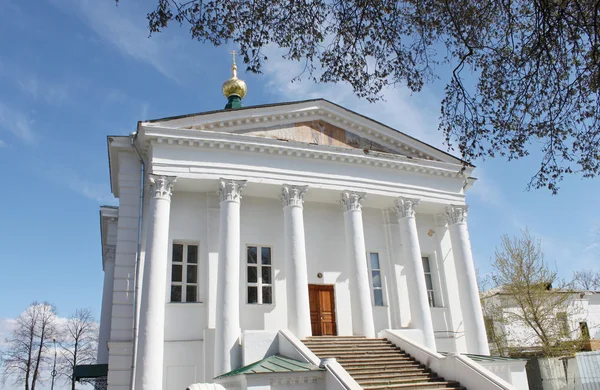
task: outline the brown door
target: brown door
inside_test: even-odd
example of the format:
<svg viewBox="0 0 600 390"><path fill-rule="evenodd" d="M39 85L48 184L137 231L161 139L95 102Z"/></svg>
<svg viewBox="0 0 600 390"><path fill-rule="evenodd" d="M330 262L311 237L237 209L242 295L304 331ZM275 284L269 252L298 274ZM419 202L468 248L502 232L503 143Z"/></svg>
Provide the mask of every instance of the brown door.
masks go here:
<svg viewBox="0 0 600 390"><path fill-rule="evenodd" d="M309 285L309 289L310 311L312 332L313 336L325 336L330 335L332 336L337 334L335 314L334 293L334 285Z"/></svg>

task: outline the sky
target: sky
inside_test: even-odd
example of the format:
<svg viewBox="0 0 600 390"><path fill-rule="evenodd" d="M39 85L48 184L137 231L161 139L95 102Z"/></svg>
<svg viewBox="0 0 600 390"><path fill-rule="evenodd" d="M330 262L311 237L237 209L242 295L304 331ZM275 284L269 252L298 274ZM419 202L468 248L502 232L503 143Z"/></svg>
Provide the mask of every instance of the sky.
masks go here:
<svg viewBox="0 0 600 390"><path fill-rule="evenodd" d="M107 135L126 135L136 130L136 121L220 109L226 104L220 86L230 75L230 51L237 48L232 44L214 48L191 40L186 30L175 25L164 32L149 38L145 16L152 8L155 0L121 0L118 7L110 0L35 0L27 4L17 0L1 0L0 14L4 16L0 29L0 169L2 175L0 234L0 346L12 322L32 301L48 301L56 305L60 316L67 316L79 308L90 308L99 317L103 275L101 264L99 205L117 205L110 191L106 141ZM539 155L533 154L528 159L510 163L500 160L475 161L477 182L468 193L469 227L476 266L483 275L490 271L490 262L503 234L514 235L526 227L540 240L547 260L563 277L570 278L574 270L598 269L600 213L598 199L600 180L572 176L563 181L559 194L553 197L548 190L525 190L530 178L536 172ZM445 80L426 86L422 92L412 95L403 87L385 90L385 101L372 104L354 97L348 85L319 85L305 81L292 83L291 78L300 73L301 66L281 60L276 49L268 49L269 59L262 75L247 74L240 65L239 76L247 82L249 92L243 102L247 106L322 97L377 120L440 148L444 148L437 126Z"/></svg>

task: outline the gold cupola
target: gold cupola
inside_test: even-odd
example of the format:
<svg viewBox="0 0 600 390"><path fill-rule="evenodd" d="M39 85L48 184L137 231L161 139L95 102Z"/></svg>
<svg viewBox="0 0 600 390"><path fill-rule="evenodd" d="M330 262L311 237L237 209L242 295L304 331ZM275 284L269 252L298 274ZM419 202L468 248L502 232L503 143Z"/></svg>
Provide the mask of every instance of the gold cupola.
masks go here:
<svg viewBox="0 0 600 390"><path fill-rule="evenodd" d="M242 107L241 101L247 93L247 87L245 82L237 77L237 70L236 61L235 57L237 53L234 51L232 51L232 77L223 83L222 90L224 96L228 99L228 103L225 107L226 109L231 108L237 108Z"/></svg>

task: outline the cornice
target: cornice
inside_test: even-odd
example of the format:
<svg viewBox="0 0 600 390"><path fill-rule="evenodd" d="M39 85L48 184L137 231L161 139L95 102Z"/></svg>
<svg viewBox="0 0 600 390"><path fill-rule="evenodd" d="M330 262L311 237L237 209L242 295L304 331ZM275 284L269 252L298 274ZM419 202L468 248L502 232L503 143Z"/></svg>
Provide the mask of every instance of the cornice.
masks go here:
<svg viewBox="0 0 600 390"><path fill-rule="evenodd" d="M223 112L211 114L194 118L197 123L189 125L190 118L171 121L175 127L168 127L169 120L158 122L143 122L142 125L147 128L153 127L174 128L192 130L221 131L234 131L283 124L289 124L293 119L302 121L317 120L323 120L387 147L409 155L415 158L420 158L425 160L440 161L449 156L431 146L423 143L389 127L350 111L340 110L337 106L326 101L322 101L317 104L312 102L253 109L227 113L227 119L223 118ZM430 153L423 151L422 148L431 149Z"/></svg>
<svg viewBox="0 0 600 390"><path fill-rule="evenodd" d="M395 169L427 175L463 179L471 173L473 169L469 167L461 174L461 164L456 164L438 161L418 159L407 156L371 151L367 153L360 149L354 149L324 145L315 145L294 141L283 142L276 139L247 135L197 130L147 127L143 136L143 149L147 153L151 145L166 145L186 147L235 150L239 151L290 156L310 159L325 160L366 165L377 167Z"/></svg>

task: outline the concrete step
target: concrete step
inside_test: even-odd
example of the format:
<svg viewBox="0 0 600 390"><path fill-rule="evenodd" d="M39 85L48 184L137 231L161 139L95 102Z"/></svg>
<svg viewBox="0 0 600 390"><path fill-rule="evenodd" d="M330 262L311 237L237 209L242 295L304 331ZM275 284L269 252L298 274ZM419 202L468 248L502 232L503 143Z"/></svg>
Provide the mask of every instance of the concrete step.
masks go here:
<svg viewBox="0 0 600 390"><path fill-rule="evenodd" d="M368 374L357 374L353 373L352 376L355 380L362 383L366 383L372 381L379 381L402 380L425 381L430 381L437 377L432 373L414 372L407 372L403 373L399 372L377 372L375 371Z"/></svg>
<svg viewBox="0 0 600 390"><path fill-rule="evenodd" d="M370 386L393 385L411 384L434 383L436 384L444 381L443 378L414 377L412 378L400 378L382 379L374 378L363 380L356 380L362 386Z"/></svg>
<svg viewBox="0 0 600 390"><path fill-rule="evenodd" d="M339 356L341 355L331 356L336 358L341 365L343 361L344 362L351 363L372 364L376 364L390 362L390 363L399 362L417 362L412 358L400 355L383 355L355 354L356 355Z"/></svg>
<svg viewBox="0 0 600 390"><path fill-rule="evenodd" d="M396 374L400 375L423 374L431 374L430 370L421 366L414 365L412 366L385 366L366 368L368 367L347 367L343 366L346 371L352 376L358 375L373 374Z"/></svg>
<svg viewBox="0 0 600 390"><path fill-rule="evenodd" d="M334 345L327 345L315 347L309 347L313 352L320 351L338 351L342 352L357 351L393 351L397 353L401 351L400 348L393 345L363 345L343 346L332 344Z"/></svg>
<svg viewBox="0 0 600 390"><path fill-rule="evenodd" d="M433 382L415 383L393 384L371 385L361 385L363 389L370 390L401 389L434 389L453 388L459 390L466 390L466 388L461 386L458 382L447 382L443 381L441 382Z"/></svg>
<svg viewBox="0 0 600 390"><path fill-rule="evenodd" d="M412 359L396 350L386 350L380 351L362 350L360 351L313 351L317 356L322 357L337 357L341 358L345 357L368 358L377 356L378 357L387 358L391 356L394 357L401 357L405 359Z"/></svg>

